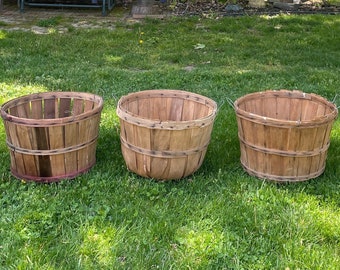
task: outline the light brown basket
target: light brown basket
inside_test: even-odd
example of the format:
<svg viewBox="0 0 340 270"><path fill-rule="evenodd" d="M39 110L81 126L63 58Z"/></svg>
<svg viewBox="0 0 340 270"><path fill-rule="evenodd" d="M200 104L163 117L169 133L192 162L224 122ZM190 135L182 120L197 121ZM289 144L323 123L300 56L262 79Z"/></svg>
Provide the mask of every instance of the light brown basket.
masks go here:
<svg viewBox="0 0 340 270"><path fill-rule="evenodd" d="M302 181L317 177L322 174L325 168L327 153L330 142L330 134L333 123L337 116L338 112L336 106L322 97L314 94L308 94L298 91L281 90L279 91L269 90L267 91L249 94L238 99L234 103L238 125L238 134L240 142L241 156L241 162L245 170L251 175L279 182L291 182Z"/></svg>
<svg viewBox="0 0 340 270"><path fill-rule="evenodd" d="M117 113L120 119L121 131L120 136L122 153L128 168L130 170L142 176L161 180L178 179L188 176L197 170L201 165L204 159L206 152L209 143L214 120L217 110L217 104L212 100L203 96L189 92L177 90L147 90L125 95L119 100L117 108Z"/></svg>
<svg viewBox="0 0 340 270"><path fill-rule="evenodd" d="M67 178L73 178L82 173L90 169L95 163L95 157L96 145L99 128L100 116L103 105L103 99L96 95L87 93L67 92L45 92L20 97L9 101L3 104L1 108L1 112L6 132L7 140L7 144L10 151L11 163L11 173L18 178L40 182L52 182Z"/></svg>

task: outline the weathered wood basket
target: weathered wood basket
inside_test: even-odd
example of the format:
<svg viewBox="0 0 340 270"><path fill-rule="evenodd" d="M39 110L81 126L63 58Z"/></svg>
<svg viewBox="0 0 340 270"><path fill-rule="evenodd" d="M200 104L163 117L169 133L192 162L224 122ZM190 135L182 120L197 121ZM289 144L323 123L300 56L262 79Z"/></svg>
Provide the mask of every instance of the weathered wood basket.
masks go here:
<svg viewBox="0 0 340 270"><path fill-rule="evenodd" d="M96 95L87 93L67 92L45 92L20 97L9 101L3 104L1 108L1 113L6 131L7 140L7 144L10 151L11 165L11 173L18 178L40 182L50 182L73 178L82 173L87 171L94 165L96 160L95 155L101 111L103 106L103 99Z"/></svg>
<svg viewBox="0 0 340 270"><path fill-rule="evenodd" d="M302 181L317 177L322 174L325 168L327 153L330 142L330 134L332 125L338 114L336 106L322 97L314 94L308 94L298 91L281 90L277 91L269 90L262 92L249 94L238 99L234 103L237 119L241 153L241 162L246 172L257 177L280 182L291 182Z"/></svg>
<svg viewBox="0 0 340 270"><path fill-rule="evenodd" d="M117 112L120 119L121 131L120 133L122 153L128 169L142 176L161 180L178 179L185 177L195 172L201 165L204 159L206 152L209 143L214 120L217 110L217 104L212 100L200 95L184 91L176 90L146 90L141 92L131 93L123 97L118 101Z"/></svg>

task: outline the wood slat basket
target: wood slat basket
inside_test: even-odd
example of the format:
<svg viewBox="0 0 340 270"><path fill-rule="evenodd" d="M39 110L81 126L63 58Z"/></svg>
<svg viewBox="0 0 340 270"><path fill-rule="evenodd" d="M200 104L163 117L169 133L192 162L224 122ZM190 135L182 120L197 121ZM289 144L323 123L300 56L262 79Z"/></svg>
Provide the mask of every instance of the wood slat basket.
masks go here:
<svg viewBox="0 0 340 270"><path fill-rule="evenodd" d="M62 179L71 179L88 170L94 165L96 160L95 155L101 112L103 105L103 99L96 95L87 93L71 92L43 92L20 97L9 101L3 104L1 108L1 114L5 127L8 147L10 151L11 165L11 172L16 178L40 182L51 182L58 181Z"/></svg>
<svg viewBox="0 0 340 270"><path fill-rule="evenodd" d="M238 133L240 144L242 167L251 175L278 182L292 182L303 181L317 177L324 172L328 148L330 144L330 133L334 122L338 114L336 106L319 95L304 93L300 91L278 90L280 91L270 90L262 92L249 94L238 99L234 103L238 125Z"/></svg>
<svg viewBox="0 0 340 270"><path fill-rule="evenodd" d="M217 106L214 101L204 96L189 92L177 90L146 90L125 95L119 100L117 108L117 113L120 119L121 131L120 133L122 153L129 170L142 176L161 180L180 179L193 173L200 168L205 156L210 139L213 124L217 110Z"/></svg>

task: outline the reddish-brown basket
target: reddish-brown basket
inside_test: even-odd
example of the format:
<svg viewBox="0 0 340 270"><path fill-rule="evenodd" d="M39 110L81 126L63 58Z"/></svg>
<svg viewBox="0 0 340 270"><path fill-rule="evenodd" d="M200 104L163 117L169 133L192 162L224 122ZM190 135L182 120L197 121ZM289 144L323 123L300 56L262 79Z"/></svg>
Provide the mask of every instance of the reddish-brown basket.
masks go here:
<svg viewBox="0 0 340 270"><path fill-rule="evenodd" d="M281 90L279 91L270 90L262 92L252 93L237 99L234 103L237 118L241 153L241 162L246 172L257 177L280 182L293 182L302 181L317 177L322 174L325 168L327 153L330 142L330 134L332 125L338 114L336 106L319 95L305 93L298 91Z"/></svg>
<svg viewBox="0 0 340 270"><path fill-rule="evenodd" d="M30 180L38 182L50 182L73 178L80 174L89 170L95 163L95 155L101 111L103 106L103 99L96 95L87 93L71 92L45 92L20 97L9 101L3 104L1 108L1 112L6 132L7 140L7 144L10 151L11 165L11 171L14 176L20 179Z"/></svg>
<svg viewBox="0 0 340 270"><path fill-rule="evenodd" d="M122 153L126 162L128 169L142 176L147 177L164 180L175 179L179 179L189 175L196 171L201 165L204 159L209 142L217 107L216 103L212 100L203 96L189 92L177 90L147 90L125 95L119 100L117 108L117 113L120 119L121 131L120 136Z"/></svg>

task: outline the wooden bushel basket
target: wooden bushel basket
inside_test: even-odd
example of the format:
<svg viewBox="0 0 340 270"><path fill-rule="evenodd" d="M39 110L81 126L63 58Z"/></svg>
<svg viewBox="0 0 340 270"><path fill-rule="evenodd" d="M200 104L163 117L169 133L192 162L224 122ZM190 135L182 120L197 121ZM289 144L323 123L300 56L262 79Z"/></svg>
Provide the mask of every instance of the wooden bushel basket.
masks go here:
<svg viewBox="0 0 340 270"><path fill-rule="evenodd" d="M187 176L195 172L201 165L204 159L206 152L209 143L214 120L217 110L217 104L212 100L200 95L184 91L176 90L146 90L125 95L119 100L117 108L117 113L120 119L121 131L120 133L122 153L129 170L142 176L162 180L179 179Z"/></svg>
<svg viewBox="0 0 340 270"><path fill-rule="evenodd" d="M246 172L254 176L278 182L293 182L302 181L317 177L322 174L325 168L327 153L330 142L330 134L333 123L338 113L336 106L322 97L315 94L309 94L298 91L281 90L279 91L270 90L262 92L249 94L238 99L234 103L238 125L238 134L240 142L241 162Z"/></svg>
<svg viewBox="0 0 340 270"><path fill-rule="evenodd" d="M96 160L95 156L101 111L103 106L103 99L96 95L87 93L69 92L45 92L20 97L9 101L3 104L1 108L1 112L6 132L7 140L7 144L10 151L11 165L11 172L16 178L40 182L51 182L58 181L62 179L71 179L82 173L87 171L94 165Z"/></svg>

